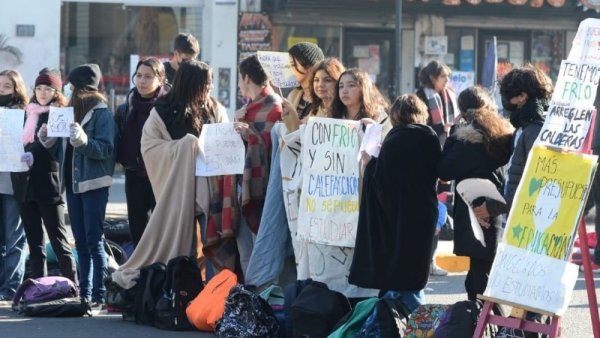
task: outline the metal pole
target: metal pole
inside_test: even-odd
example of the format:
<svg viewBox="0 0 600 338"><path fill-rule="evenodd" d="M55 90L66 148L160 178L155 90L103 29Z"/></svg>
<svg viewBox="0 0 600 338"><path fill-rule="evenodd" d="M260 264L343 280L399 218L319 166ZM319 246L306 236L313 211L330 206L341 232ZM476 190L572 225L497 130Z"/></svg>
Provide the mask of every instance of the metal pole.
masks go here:
<svg viewBox="0 0 600 338"><path fill-rule="evenodd" d="M396 41L395 48L396 52L395 65L395 74L396 74L394 83L395 87L395 94L400 96L401 92L401 79L402 57L402 0L396 0L395 29ZM393 100L395 98L390 98Z"/></svg>

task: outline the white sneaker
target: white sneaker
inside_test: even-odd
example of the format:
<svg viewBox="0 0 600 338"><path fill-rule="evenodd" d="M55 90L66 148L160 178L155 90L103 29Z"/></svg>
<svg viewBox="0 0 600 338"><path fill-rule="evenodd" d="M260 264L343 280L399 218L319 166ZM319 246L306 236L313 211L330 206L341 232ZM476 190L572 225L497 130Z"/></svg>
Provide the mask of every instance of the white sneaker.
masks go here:
<svg viewBox="0 0 600 338"><path fill-rule="evenodd" d="M444 276L448 275L448 272L434 264L432 264L431 267L430 271L430 275L435 276Z"/></svg>

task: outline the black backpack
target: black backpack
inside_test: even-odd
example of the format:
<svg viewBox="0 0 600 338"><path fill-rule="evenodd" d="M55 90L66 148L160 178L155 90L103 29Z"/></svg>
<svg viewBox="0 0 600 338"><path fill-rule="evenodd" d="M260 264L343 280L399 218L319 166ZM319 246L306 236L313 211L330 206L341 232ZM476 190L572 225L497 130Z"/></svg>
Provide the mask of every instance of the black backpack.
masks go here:
<svg viewBox="0 0 600 338"><path fill-rule="evenodd" d="M71 298L65 298L42 301L40 302L23 304L19 309L19 313L32 317L78 317L87 316L91 317L92 315L91 307L87 301L78 297L73 297Z"/></svg>
<svg viewBox="0 0 600 338"><path fill-rule="evenodd" d="M200 269L195 257L181 256L171 259L168 263L166 273L166 280L161 295L156 304L155 311L154 325L160 329L173 330L193 330L194 328L187 319L186 310L188 304L203 290L203 283Z"/></svg>
<svg viewBox="0 0 600 338"><path fill-rule="evenodd" d="M377 302L373 310L356 335L358 337L381 338L398 338L403 336L405 327L411 312L399 299L380 298Z"/></svg>
<svg viewBox="0 0 600 338"><path fill-rule="evenodd" d="M226 301L224 313L221 319L216 323L216 336L223 338L272 338L280 336L280 328L271 306L262 298L257 294L245 286L239 284L232 288Z"/></svg>
<svg viewBox="0 0 600 338"><path fill-rule="evenodd" d="M137 282L133 312L136 324L152 325L154 324L156 304L161 296L166 279L166 266L161 263L154 263L142 268Z"/></svg>
<svg viewBox="0 0 600 338"><path fill-rule="evenodd" d="M291 307L290 312L293 330L293 337L309 338L324 337L328 336L334 329L339 320L348 314L351 310L351 306L349 301L342 293L328 289L326 284L312 280L310 284L306 285L298 295Z"/></svg>

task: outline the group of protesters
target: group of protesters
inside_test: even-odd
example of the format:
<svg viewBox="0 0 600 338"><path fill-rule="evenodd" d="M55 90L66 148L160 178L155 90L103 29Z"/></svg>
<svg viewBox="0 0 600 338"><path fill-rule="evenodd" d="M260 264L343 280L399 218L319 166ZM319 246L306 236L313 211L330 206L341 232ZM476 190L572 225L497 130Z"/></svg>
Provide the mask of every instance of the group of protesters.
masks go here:
<svg viewBox="0 0 600 338"><path fill-rule="evenodd" d="M19 173L0 173L0 196L4 251L0 287L0 300L11 299L24 274L27 241L33 278L46 275L46 256L42 223L57 257L62 274L78 284L81 296L101 306L105 301L106 254L102 242L103 224L115 162L123 165L130 231L136 248L125 264L112 273L112 280L126 290L134 286L142 267L179 256L196 256L208 279L225 268L235 272L240 280L260 288L309 278L322 282L352 299L388 295L401 298L411 310L425 302L424 289L431 274L444 274L432 261L440 225L444 223L437 195L466 178L488 178L506 198L508 205L481 198L472 203L484 231L485 246L474 237L466 203L457 197L450 213L454 220L454 252L471 259L465 285L469 300L484 292L502 228L502 215L507 212L524 169L526 158L541 127L553 88L551 80L540 70L530 66L515 68L501 78L499 86L505 114L501 114L485 89L476 86L465 89L458 96L448 85L451 68L433 60L419 74L421 86L415 94L403 94L390 103L363 69L345 68L338 58L326 57L317 44L301 42L288 50L291 67L300 85L282 99L255 54L239 62L239 91L248 103L234 113L233 125L245 144L244 174L204 177L195 175L196 158L200 150L198 140L205 124L230 122L225 109L211 94L214 73L209 65L196 59L199 51L198 41L189 34L179 34L176 39L173 58L164 64L152 57L139 60L132 78L135 86L114 115L107 107L106 98L99 90L101 71L95 63L76 66L66 77L73 93L69 99L62 94L62 78L58 71L44 68L36 79L33 96L28 97L23 79L14 69L0 72L0 107L25 109L22 161L29 169ZM308 121L314 117L360 121L359 138L369 124L381 124L380 155L361 152L357 194L361 198L354 247L313 242L298 235L298 216L302 183L302 142ZM69 126L70 138L48 137L48 114L51 107L74 107L74 122ZM78 270L68 244L64 216L65 195L78 258ZM316 269L312 261L343 255L342 269Z"/></svg>

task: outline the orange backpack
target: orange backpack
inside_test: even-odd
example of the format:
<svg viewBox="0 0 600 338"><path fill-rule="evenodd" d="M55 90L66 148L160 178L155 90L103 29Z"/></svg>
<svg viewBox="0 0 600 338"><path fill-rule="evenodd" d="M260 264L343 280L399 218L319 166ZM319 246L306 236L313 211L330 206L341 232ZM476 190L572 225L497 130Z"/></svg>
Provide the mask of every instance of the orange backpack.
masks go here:
<svg viewBox="0 0 600 338"><path fill-rule="evenodd" d="M214 332L217 322L223 316L226 300L229 295L230 291L237 283L237 276L229 270L225 269L212 278L204 288L192 302L186 307L186 314L188 319L198 330L205 331Z"/></svg>

